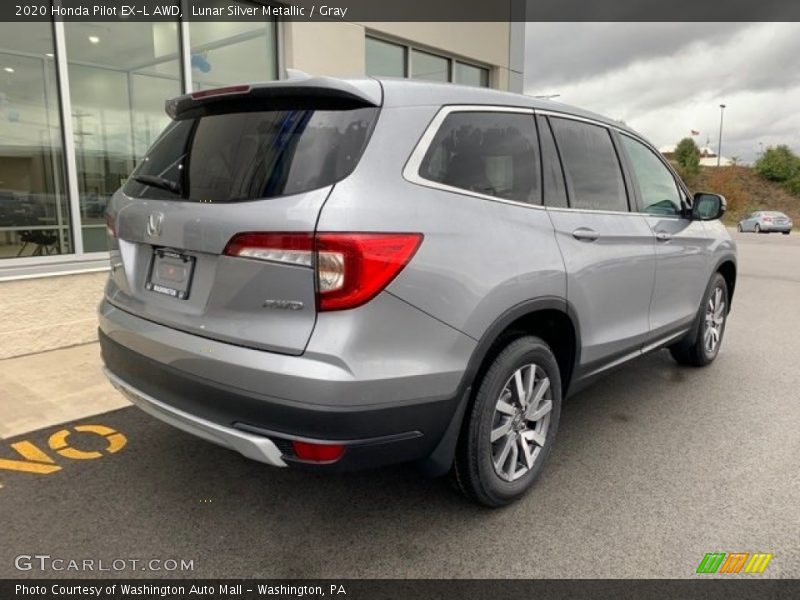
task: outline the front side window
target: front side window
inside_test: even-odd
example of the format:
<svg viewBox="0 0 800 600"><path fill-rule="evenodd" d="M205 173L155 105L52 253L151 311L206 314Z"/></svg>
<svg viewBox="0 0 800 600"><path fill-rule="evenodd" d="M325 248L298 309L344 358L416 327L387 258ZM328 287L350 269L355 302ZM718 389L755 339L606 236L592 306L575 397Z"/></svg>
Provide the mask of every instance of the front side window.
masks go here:
<svg viewBox="0 0 800 600"><path fill-rule="evenodd" d="M373 107L350 110L267 110L214 114L172 122L125 184L124 191L128 195L142 198L221 203L234 202L294 194L330 185L344 178L354 169L362 154L378 110Z"/></svg>
<svg viewBox="0 0 800 600"><path fill-rule="evenodd" d="M676 182L669 170L647 146L625 135L621 135L622 142L631 164L637 181L642 202L643 212L655 215L680 215L682 210L681 199Z"/></svg>
<svg viewBox="0 0 800 600"><path fill-rule="evenodd" d="M582 209L616 211L628 211L627 197L619 161L608 130L604 127L571 119L551 118L551 122L566 177L571 207Z"/></svg>
<svg viewBox="0 0 800 600"><path fill-rule="evenodd" d="M419 174L423 178L452 187L509 200L534 204L541 204L538 149L535 127L532 115L497 112L454 112L447 116L438 130L421 163Z"/></svg>

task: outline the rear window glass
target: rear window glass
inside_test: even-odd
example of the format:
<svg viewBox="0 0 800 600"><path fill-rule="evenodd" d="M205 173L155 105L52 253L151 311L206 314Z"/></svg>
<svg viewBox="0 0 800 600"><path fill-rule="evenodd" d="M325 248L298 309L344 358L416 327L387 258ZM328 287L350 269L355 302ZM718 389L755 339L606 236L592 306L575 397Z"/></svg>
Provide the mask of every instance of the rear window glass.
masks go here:
<svg viewBox="0 0 800 600"><path fill-rule="evenodd" d="M438 130L420 166L419 175L426 179L457 188L505 199L534 204L541 204L541 188L539 184L539 165L538 144L533 116L528 114L493 112L455 112L447 116Z"/></svg>
<svg viewBox="0 0 800 600"><path fill-rule="evenodd" d="M152 199L169 199L216 203L227 203L294 194L333 184L351 173L362 155L378 111L375 107L350 110L278 110L239 112L209 115L172 122L156 142L125 184L123 192L131 196Z"/></svg>

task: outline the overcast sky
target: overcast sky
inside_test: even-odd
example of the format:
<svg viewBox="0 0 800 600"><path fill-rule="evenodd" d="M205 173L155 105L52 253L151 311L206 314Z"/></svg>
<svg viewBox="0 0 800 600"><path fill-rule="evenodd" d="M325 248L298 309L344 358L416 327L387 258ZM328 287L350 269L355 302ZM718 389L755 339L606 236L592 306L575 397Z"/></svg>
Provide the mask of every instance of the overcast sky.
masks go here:
<svg viewBox="0 0 800 600"><path fill-rule="evenodd" d="M532 95L560 93L559 101L582 107L625 122L659 146L676 143L693 129L701 132L694 139L701 146L710 138L712 148L716 149L719 130L720 104L725 104L722 149L723 156L737 156L745 162L753 162L762 146L787 144L800 153L800 23L527 23L526 39L525 92Z"/></svg>

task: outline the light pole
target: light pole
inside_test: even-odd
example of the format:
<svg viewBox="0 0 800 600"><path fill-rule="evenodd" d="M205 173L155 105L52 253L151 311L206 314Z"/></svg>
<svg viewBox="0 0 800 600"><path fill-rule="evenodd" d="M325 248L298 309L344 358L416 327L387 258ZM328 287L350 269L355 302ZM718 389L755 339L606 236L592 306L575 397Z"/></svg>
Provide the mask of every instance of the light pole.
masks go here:
<svg viewBox="0 0 800 600"><path fill-rule="evenodd" d="M724 110L727 106L724 104L719 104L721 110L720 115L719 137L718 146L718 155L717 166L720 167L722 144L722 140L723 120Z"/></svg>

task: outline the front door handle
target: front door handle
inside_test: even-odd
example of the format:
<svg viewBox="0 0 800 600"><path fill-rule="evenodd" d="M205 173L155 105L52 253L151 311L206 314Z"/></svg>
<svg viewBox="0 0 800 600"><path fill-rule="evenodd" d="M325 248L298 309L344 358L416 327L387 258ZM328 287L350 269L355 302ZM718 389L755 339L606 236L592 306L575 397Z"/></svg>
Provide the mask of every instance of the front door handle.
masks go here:
<svg viewBox="0 0 800 600"><path fill-rule="evenodd" d="M662 231L655 232L655 236L658 241L666 242L671 240L672 239L672 235L666 232Z"/></svg>
<svg viewBox="0 0 800 600"><path fill-rule="evenodd" d="M577 240L581 241L592 242L598 239L599 235L597 232L588 228L582 227L577 229L572 232L572 236Z"/></svg>

